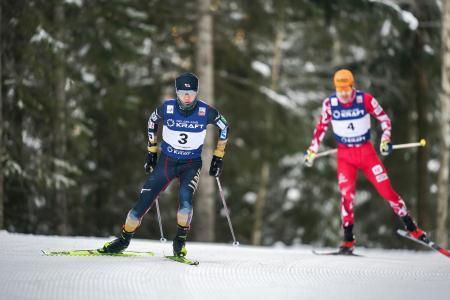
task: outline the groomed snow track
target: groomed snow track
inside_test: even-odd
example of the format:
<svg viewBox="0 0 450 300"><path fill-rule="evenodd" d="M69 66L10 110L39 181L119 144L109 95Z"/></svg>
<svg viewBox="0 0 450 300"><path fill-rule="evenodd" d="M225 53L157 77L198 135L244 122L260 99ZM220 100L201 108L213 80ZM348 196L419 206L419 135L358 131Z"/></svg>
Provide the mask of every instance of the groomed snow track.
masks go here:
<svg viewBox="0 0 450 300"><path fill-rule="evenodd" d="M99 247L109 239L78 237L63 237L16 234L0 231L0 299L110 299L292 299L409 299L450 299L450 259L431 251L420 252L373 249L357 249L364 257L319 256L312 254L310 246L290 248L258 247L243 246L237 247L222 244L188 243L189 257L200 261L200 266L190 266L166 260L162 257L171 253L171 243L162 244L158 241L134 239L130 245L129 250L156 252L154 257L51 257L42 255L41 250L90 249Z"/></svg>

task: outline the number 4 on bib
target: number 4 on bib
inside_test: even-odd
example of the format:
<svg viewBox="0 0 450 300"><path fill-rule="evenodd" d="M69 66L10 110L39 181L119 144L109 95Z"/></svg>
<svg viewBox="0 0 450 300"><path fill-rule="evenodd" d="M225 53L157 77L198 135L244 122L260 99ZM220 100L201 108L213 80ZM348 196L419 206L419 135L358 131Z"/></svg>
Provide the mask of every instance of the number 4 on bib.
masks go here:
<svg viewBox="0 0 450 300"><path fill-rule="evenodd" d="M355 129L353 123L349 123L349 124L347 128L348 129L354 130Z"/></svg>

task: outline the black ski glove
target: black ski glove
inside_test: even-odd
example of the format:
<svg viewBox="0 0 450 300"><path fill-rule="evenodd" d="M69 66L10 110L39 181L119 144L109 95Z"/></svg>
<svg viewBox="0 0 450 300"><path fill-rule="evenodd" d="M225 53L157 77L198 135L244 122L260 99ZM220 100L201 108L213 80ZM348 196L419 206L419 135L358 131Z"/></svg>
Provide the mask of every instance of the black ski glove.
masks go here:
<svg viewBox="0 0 450 300"><path fill-rule="evenodd" d="M212 159L209 171L209 175L216 177L219 177L222 171L223 165L223 158L217 156L213 156Z"/></svg>
<svg viewBox="0 0 450 300"><path fill-rule="evenodd" d="M144 166L145 172L148 173L152 172L156 166L157 158L157 153L155 152L148 152L147 155L147 160Z"/></svg>

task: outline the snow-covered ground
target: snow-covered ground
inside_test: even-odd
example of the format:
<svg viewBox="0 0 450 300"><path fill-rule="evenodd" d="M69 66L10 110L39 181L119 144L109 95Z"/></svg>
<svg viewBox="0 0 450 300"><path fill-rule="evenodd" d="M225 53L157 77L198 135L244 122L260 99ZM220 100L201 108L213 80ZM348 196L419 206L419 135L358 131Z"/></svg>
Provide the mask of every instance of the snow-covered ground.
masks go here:
<svg viewBox="0 0 450 300"><path fill-rule="evenodd" d="M42 255L41 250L57 250L97 248L109 239L79 237L61 237L12 234L0 230L0 299L190 299L378 299L450 299L450 259L434 252L426 252L357 249L364 257L317 256L311 253L311 247L282 248L242 246L236 247L222 244L188 243L189 257L200 261L200 266L190 266L166 260L162 255L171 253L171 243L162 244L158 241L134 239L128 250L153 251L156 255L151 257L51 257Z"/></svg>

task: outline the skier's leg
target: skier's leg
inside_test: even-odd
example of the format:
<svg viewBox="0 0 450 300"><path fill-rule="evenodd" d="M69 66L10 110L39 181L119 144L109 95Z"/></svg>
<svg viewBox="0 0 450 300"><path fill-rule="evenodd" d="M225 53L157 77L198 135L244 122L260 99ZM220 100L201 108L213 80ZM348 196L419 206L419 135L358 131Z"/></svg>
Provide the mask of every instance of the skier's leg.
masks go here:
<svg viewBox="0 0 450 300"><path fill-rule="evenodd" d="M344 233L344 239L339 251L350 255L353 250L355 240L353 235L354 213L353 205L355 196L356 186L357 168L351 161L351 149L339 149L337 156L337 166L338 182L341 195L341 202L340 206L342 226Z"/></svg>
<svg viewBox="0 0 450 300"><path fill-rule="evenodd" d="M409 214L405 203L401 197L397 194L393 188L385 167L378 157L372 145L370 148L368 147L364 156L362 170L365 175L375 188L380 195L382 197L387 201L395 213L403 222L406 228L413 236L417 238L425 234L414 222Z"/></svg>
<svg viewBox="0 0 450 300"><path fill-rule="evenodd" d="M363 157L361 169L366 177L373 185L377 191L389 204L395 213L400 217L406 216L407 212L406 205L400 196L393 189L385 167L376 154L372 146L371 149L367 148L366 152Z"/></svg>
<svg viewBox="0 0 450 300"><path fill-rule="evenodd" d="M180 181L179 200L179 208L177 214L177 232L173 242L173 247L174 255L181 256L185 256L187 253L185 246L188 230L189 232L193 211L192 199L198 184L199 180L202 163L201 160L193 160L184 165L180 166L180 171L181 173L179 177Z"/></svg>
<svg viewBox="0 0 450 300"><path fill-rule="evenodd" d="M114 240L105 244L101 250L102 252L113 253L121 252L127 248L136 230L139 226L143 217L151 207L159 193L165 189L170 182L174 175L170 168L170 162L167 157L161 156L154 171L150 174L143 186L140 193L139 199L133 208L128 212L127 217L120 236Z"/></svg>
<svg viewBox="0 0 450 300"><path fill-rule="evenodd" d="M140 192L139 199L134 206L129 212L124 227L128 231L135 231L140 224L142 219L154 203L154 200L158 197L161 192L165 190L175 176L175 162L168 157L161 155L159 160L155 169L145 182Z"/></svg>

